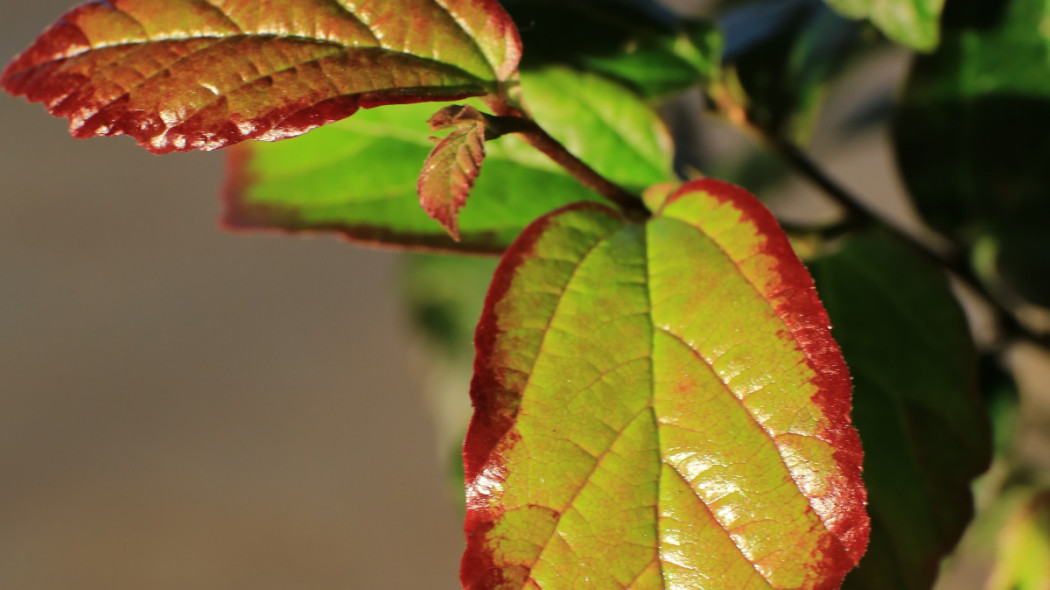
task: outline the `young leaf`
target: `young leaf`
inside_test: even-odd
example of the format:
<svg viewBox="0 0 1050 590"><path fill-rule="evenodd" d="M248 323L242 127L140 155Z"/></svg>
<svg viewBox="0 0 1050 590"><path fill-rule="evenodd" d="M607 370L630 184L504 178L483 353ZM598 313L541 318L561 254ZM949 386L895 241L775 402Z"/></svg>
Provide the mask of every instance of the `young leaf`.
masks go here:
<svg viewBox="0 0 1050 590"><path fill-rule="evenodd" d="M455 241L459 241L457 214L465 204L481 168L485 155L485 120L482 114L471 106L453 105L441 110L428 121L434 130L451 129L450 133L437 144L426 160L417 184L421 205L428 215L442 224Z"/></svg>
<svg viewBox="0 0 1050 590"><path fill-rule="evenodd" d="M920 51L932 51L938 44L940 34L939 23L944 0L826 0L829 5L845 16L855 19L867 18L890 39Z"/></svg>
<svg viewBox="0 0 1050 590"><path fill-rule="evenodd" d="M434 111L433 105L404 105L366 111L301 137L278 143L245 143L233 148L224 222L228 227L337 232L355 241L459 251L502 252L531 221L568 203L600 199L541 154L511 134L487 143L485 165L471 193L470 205L460 211L458 225L461 241L456 242L420 209L415 179L433 144L427 141L427 119ZM627 90L611 82L555 69L523 74L521 84L533 115L548 131L599 172L633 189L670 179L672 152L668 133L656 113Z"/></svg>
<svg viewBox="0 0 1050 590"><path fill-rule="evenodd" d="M642 226L596 203L572 205L536 221L508 251L497 270L476 334L477 357L471 393L475 411L464 448L468 500L467 547L460 576L466 589L633 588L834 589L864 553L868 535L859 441L850 423L850 378L809 277L771 215L747 192L719 181L703 180L685 184Z"/></svg>
<svg viewBox="0 0 1050 590"><path fill-rule="evenodd" d="M195 149L211 150L248 139L275 140L294 136L362 109L388 104L454 99L500 92L500 84L515 74L521 46L515 26L496 0L368 0L360 1L284 0L262 3L252 0L115 0L89 3L67 13L4 71L0 81L6 91L45 104L52 115L69 118L74 137L128 134L153 153Z"/></svg>
<svg viewBox="0 0 1050 590"><path fill-rule="evenodd" d="M865 447L864 479L867 486L872 526L871 546L858 568L846 577L844 590L928 590L936 580L940 560L953 549L973 515L972 480L989 466L991 446L989 420L977 388L976 356L967 321L944 276L903 245L885 236L853 237L840 251L811 263L811 270L854 378L854 420Z"/></svg>

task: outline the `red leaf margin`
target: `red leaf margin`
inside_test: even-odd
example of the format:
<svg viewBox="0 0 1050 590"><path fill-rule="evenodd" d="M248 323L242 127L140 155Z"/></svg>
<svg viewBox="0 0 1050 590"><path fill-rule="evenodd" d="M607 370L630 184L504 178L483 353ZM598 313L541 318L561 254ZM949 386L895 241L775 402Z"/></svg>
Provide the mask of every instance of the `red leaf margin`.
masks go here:
<svg viewBox="0 0 1050 590"><path fill-rule="evenodd" d="M706 178L687 182L670 195L660 209L691 193L702 192L743 212L741 222L751 222L766 240L759 252L777 260L775 271L781 279L781 292L768 296L776 311L784 321L812 369L817 390L812 400L837 427L823 434L835 448L833 459L841 466L844 482L831 493L832 501L826 505L848 509L830 519L808 499L830 533L828 543L839 540L840 550L829 547L821 569L826 583L818 590L837 590L848 572L855 567L867 549L872 524L866 511L867 493L862 479L863 451L858 433L851 424L852 381L844 358L831 333L830 320L817 294L813 280L797 256L773 215L761 202L743 188L715 179ZM475 334L475 370L470 389L474 411L463 446L467 509L464 527L467 546L462 558L460 574L464 589L489 590L503 584L503 571L496 566L491 552L484 545L485 536L501 512L471 492L480 480L504 481L506 470L494 452L501 441L511 435L518 403L504 386L501 372L492 369L487 362L493 356L500 333L495 308L509 293L518 267L531 254L546 229L561 213L590 210L626 220L620 213L599 203L574 203L537 218L507 250L494 275Z"/></svg>
<svg viewBox="0 0 1050 590"><path fill-rule="evenodd" d="M94 95L107 80L95 80L93 75L64 71L64 66L83 54L115 48L120 45L93 48L87 34L77 23L100 11L119 11L124 0L103 0L88 3L67 11L27 49L16 57L0 74L0 88L16 96L24 96L31 102L42 102L53 116L70 118L70 134L79 139L100 136L129 135L143 147L156 154L193 150L210 151L251 139L273 141L297 136L317 127L351 116L361 108L434 101L450 101L488 94L488 90L475 85L451 86L437 89L396 87L343 95L300 98L281 105L265 105L260 114L245 118L220 116L225 107L225 97L184 119L166 121L160 112L146 112L128 107L129 92L105 104ZM500 87L514 76L522 53L520 35L514 22L497 0L433 0L463 27L458 15L463 11L480 11L488 17L484 26L494 28L505 41L502 63L493 66ZM200 38L189 37L185 39L157 40L157 44L175 44ZM199 10L219 9L208 1ZM382 55L367 58L377 61L384 59ZM421 59L405 53L406 59Z"/></svg>

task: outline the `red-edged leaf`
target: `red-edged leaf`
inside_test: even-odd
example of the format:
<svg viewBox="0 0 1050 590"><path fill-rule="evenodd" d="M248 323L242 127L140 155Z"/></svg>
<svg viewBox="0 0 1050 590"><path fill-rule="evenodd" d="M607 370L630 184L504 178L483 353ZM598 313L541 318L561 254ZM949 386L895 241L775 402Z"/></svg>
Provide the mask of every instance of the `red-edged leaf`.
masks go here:
<svg viewBox="0 0 1050 590"><path fill-rule="evenodd" d="M495 92L516 70L521 48L516 29L496 0L274 0L112 0L84 5L67 13L4 71L0 83L9 92L45 104L53 115L69 118L74 137L127 134L154 153L194 149L211 150L247 139L274 140L299 135L310 129L377 105L455 99Z"/></svg>
<svg viewBox="0 0 1050 590"><path fill-rule="evenodd" d="M861 471L862 451L850 418L850 377L810 278L770 214L747 192L719 181L701 180L681 186L645 225L632 224L613 211L596 204L573 204L535 222L508 250L495 275L476 335L477 356L471 394L476 409L464 448L468 503L467 544L461 575L466 589L665 588L834 590L866 550L869 528Z"/></svg>
<svg viewBox="0 0 1050 590"><path fill-rule="evenodd" d="M418 180L417 187L421 205L428 215L440 223L458 243L459 237L457 216L460 209L464 206L478 176L485 156L485 140L486 128L484 116L471 106L451 105L436 113L429 122L434 130L453 129L448 135L438 143L428 157Z"/></svg>

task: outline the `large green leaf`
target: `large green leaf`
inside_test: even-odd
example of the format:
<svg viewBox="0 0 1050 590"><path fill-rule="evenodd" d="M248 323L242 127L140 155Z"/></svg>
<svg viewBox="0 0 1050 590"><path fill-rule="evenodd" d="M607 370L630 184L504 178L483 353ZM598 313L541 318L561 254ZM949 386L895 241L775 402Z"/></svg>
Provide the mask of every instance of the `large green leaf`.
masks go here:
<svg viewBox="0 0 1050 590"><path fill-rule="evenodd" d="M860 558L867 543L868 524L860 475L861 451L849 418L851 382L812 283L772 216L749 193L718 181L701 179L681 187L646 224L633 224L599 204L576 204L539 220L507 251L493 280L476 336L478 352L471 392L475 412L464 448L468 506L468 545L461 574L465 589L608 588L833 589Z"/></svg>
<svg viewBox="0 0 1050 590"><path fill-rule="evenodd" d="M716 28L707 22L680 19L655 0L506 0L504 4L521 31L523 42L528 49L523 58L522 68L531 69L558 63L600 73L624 83L646 96L660 95L694 86L715 75L718 69L721 38Z"/></svg>
<svg viewBox="0 0 1050 590"><path fill-rule="evenodd" d="M992 234L1000 244L1000 261L1005 275L1028 297L1050 306L1050 240L1045 225L1050 216L1050 165L1050 35L1045 24L1050 17L1050 6L1042 0L1012 0L990 3L962 0L948 4L943 43L935 54L917 59L908 81L895 130L899 164L905 180L923 216L932 226L969 244L981 234Z"/></svg>
<svg viewBox="0 0 1050 590"><path fill-rule="evenodd" d="M435 109L433 105L404 105L371 110L288 141L273 143L247 143L234 147L225 218L227 226L242 228L267 228L294 231L333 231L358 241L432 248L500 252L534 219L567 203L600 199L534 149L510 135L486 144L486 160L467 205L459 214L460 243L452 240L441 226L422 212L416 190L416 179L432 147L426 121ZM671 144L666 130L655 113L626 89L592 75L576 75L557 68L523 75L525 97L535 118L577 155L606 176L635 189L671 178Z"/></svg>
<svg viewBox="0 0 1050 590"><path fill-rule="evenodd" d="M864 475L872 521L871 545L859 568L846 577L845 590L926 590L934 584L940 559L953 549L973 514L972 480L988 467L991 445L987 415L977 390L976 355L966 320L941 271L915 258L919 255L889 238L869 235L849 240L842 250L812 263L813 274L854 380L854 420L865 447Z"/></svg>
<svg viewBox="0 0 1050 590"><path fill-rule="evenodd" d="M937 47L940 34L939 22L944 0L826 0L828 4L844 15L856 19L867 18L892 40L921 51L929 51Z"/></svg>
<svg viewBox="0 0 1050 590"><path fill-rule="evenodd" d="M317 126L349 116L362 107L459 98L500 92L500 83L513 77L522 50L515 26L496 0L274 0L114 0L90 3L68 12L5 70L1 79L4 90L45 104L53 115L69 117L75 137L128 134L152 152L218 148L247 139L273 140L298 135Z"/></svg>

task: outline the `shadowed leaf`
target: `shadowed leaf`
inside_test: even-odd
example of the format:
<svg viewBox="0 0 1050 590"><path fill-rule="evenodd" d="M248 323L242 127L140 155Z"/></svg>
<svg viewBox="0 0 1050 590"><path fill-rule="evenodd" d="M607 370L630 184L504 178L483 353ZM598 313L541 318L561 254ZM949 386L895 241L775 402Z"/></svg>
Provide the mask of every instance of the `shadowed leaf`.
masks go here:
<svg viewBox="0 0 1050 590"><path fill-rule="evenodd" d="M718 70L721 39L716 27L707 22L681 19L655 0L507 0L503 3L521 30L524 44L528 48L521 67L528 69L560 64L598 73L617 80L645 96L656 96L698 85L706 79L715 76Z"/></svg>
<svg viewBox="0 0 1050 590"><path fill-rule="evenodd" d="M959 0L947 5L944 40L936 53L916 59L908 80L894 130L899 165L910 192L925 220L938 230L971 245L978 236L991 235L997 245L999 270L1011 286L1031 301L1050 307L1050 243L1045 221L1050 218L1050 199L1046 190L1050 183L1050 86L1050 32L1050 6L1040 0L975 1Z"/></svg>
<svg viewBox="0 0 1050 590"><path fill-rule="evenodd" d="M471 393L475 411L464 448L468 497L467 546L461 574L466 589L617 588L834 589L864 553L869 529L860 474L861 448L849 419L851 381L810 279L769 212L745 191L718 181L702 180L683 185L645 225L632 224L604 206L579 203L544 217L528 228L506 253L494 277L476 334L477 357Z"/></svg>
<svg viewBox="0 0 1050 590"><path fill-rule="evenodd" d="M513 23L495 0L281 0L263 3L253 0L115 0L86 4L67 13L4 71L0 82L6 91L45 104L52 115L69 118L74 137L128 134L153 153L195 149L210 150L248 139L276 140L302 134L308 130L351 115L360 108L391 104L452 99L500 92L500 84L515 74L521 46Z"/></svg>
<svg viewBox="0 0 1050 590"><path fill-rule="evenodd" d="M867 486L872 526L871 546L857 569L846 577L844 590L927 590L935 584L940 560L954 548L973 515L972 481L989 465L991 445L988 417L978 391L975 350L965 317L941 271L916 258L917 254L886 236L862 236L848 240L842 250L810 264L817 286L834 326L833 334L842 347L854 380L853 417L865 448L864 479Z"/></svg>
<svg viewBox="0 0 1050 590"><path fill-rule="evenodd" d="M465 204L481 168L485 155L485 118L471 106L453 105L441 110L430 119L429 124L433 130L452 130L445 138L439 141L425 162L417 184L421 205L430 217L440 222L455 240L459 241L457 213Z"/></svg>

